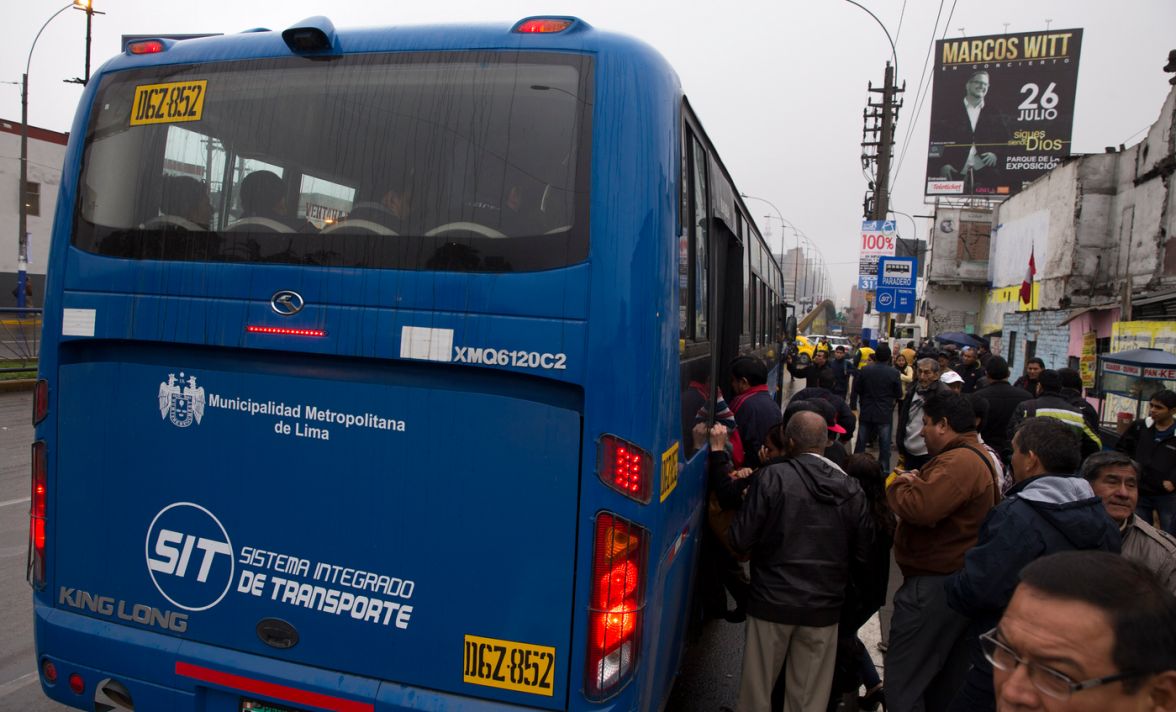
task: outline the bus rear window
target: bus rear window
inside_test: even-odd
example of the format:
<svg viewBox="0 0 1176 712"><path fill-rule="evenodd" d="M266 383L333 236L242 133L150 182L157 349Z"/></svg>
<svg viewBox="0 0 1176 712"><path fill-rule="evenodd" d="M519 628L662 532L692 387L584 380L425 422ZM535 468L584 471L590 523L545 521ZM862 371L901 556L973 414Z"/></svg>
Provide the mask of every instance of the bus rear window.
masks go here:
<svg viewBox="0 0 1176 712"><path fill-rule="evenodd" d="M161 67L113 74L103 78L87 133L73 244L84 251L120 258L502 272L548 269L582 261L587 257L591 60L583 56L539 53L469 52L364 54L323 61L289 58Z"/></svg>

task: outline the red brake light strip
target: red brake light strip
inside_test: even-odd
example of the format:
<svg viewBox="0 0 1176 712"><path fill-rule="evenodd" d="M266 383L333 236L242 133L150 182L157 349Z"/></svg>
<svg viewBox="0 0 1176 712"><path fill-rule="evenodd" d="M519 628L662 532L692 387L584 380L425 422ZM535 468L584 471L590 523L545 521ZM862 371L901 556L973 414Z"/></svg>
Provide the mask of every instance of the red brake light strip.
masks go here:
<svg viewBox="0 0 1176 712"><path fill-rule="evenodd" d="M299 329L276 327L270 327L250 325L246 329L248 333L272 334L277 335L302 336L313 337L322 337L326 336L326 331L318 329Z"/></svg>

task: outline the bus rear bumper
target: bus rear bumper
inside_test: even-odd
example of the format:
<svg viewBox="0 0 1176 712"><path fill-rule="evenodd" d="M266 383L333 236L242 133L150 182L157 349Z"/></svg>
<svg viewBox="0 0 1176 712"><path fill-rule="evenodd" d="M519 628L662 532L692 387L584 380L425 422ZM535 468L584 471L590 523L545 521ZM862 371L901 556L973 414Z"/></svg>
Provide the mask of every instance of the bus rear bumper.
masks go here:
<svg viewBox="0 0 1176 712"><path fill-rule="evenodd" d="M241 712L243 700L259 700L298 710L338 709L348 712L393 712L397 710L483 710L491 712L521 709L511 705L351 675L207 645L49 607L36 602L34 616L38 671L43 692L57 702L81 709L94 709L95 698L107 703L110 690L128 692L134 708L117 707L113 709L168 710L198 712ZM49 684L44 675L46 661L52 662L57 672L57 682ZM80 675L85 686L80 694L71 691L70 675Z"/></svg>

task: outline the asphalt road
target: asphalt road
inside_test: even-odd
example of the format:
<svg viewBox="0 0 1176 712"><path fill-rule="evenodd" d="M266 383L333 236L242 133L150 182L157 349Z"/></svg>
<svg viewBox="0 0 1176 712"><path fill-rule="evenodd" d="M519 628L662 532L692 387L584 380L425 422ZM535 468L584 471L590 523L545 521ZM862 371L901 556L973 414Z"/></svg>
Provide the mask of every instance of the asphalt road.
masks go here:
<svg viewBox="0 0 1176 712"><path fill-rule="evenodd" d="M68 709L43 696L36 671L32 631L32 607L30 591L25 579L28 527L30 446L34 435L31 423L31 391L0 392L0 632L0 710L20 710L24 712L50 712ZM682 670L667 709L671 712L714 712L722 706L734 708L736 702L744 637L743 626L716 620L704 627L685 655ZM878 620L876 616L862 630L863 640L880 666L881 657L874 647L878 640Z"/></svg>

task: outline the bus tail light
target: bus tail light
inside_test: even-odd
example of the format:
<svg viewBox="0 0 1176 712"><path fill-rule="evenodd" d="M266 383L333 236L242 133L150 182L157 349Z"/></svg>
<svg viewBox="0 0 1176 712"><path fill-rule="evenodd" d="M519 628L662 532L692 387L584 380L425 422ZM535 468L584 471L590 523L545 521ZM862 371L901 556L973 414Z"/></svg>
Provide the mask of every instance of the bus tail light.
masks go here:
<svg viewBox="0 0 1176 712"><path fill-rule="evenodd" d="M611 435L603 435L598 450L598 475L604 483L630 498L646 504L651 500L652 458L648 453L633 444Z"/></svg>
<svg viewBox="0 0 1176 712"><path fill-rule="evenodd" d="M47 446L45 441L36 441L32 447L32 485L31 489L29 549L26 576L27 581L37 589L43 588L45 581L46 508L47 492Z"/></svg>
<svg viewBox="0 0 1176 712"><path fill-rule="evenodd" d="M590 700L602 700L612 695L630 678L635 670L640 650L645 580L647 572L647 534L642 528L611 513L601 512L596 518L588 629L588 646L585 693Z"/></svg>
<svg viewBox="0 0 1176 712"><path fill-rule="evenodd" d="M132 42L127 45L126 50L129 54L135 55L159 53L165 51L166 45L160 40L148 40Z"/></svg>
<svg viewBox="0 0 1176 712"><path fill-rule="evenodd" d="M526 34L555 33L562 32L570 27L573 23L574 19L563 17L534 17L522 19L514 28L512 32Z"/></svg>
<svg viewBox="0 0 1176 712"><path fill-rule="evenodd" d="M33 409L32 423L35 426L45 419L48 413L49 401L49 388L47 379L40 379L36 382L34 390Z"/></svg>

